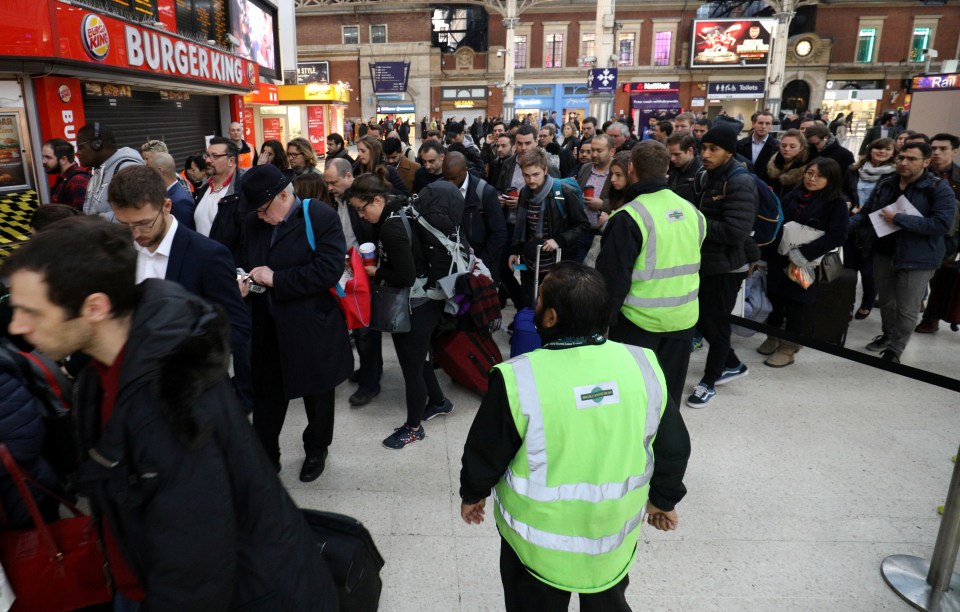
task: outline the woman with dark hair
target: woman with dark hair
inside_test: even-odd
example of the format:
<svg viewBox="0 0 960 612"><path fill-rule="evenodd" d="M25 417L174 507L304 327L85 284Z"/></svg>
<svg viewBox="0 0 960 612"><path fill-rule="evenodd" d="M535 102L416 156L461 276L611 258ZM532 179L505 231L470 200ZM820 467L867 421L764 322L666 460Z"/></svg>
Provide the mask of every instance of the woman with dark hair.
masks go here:
<svg viewBox="0 0 960 612"><path fill-rule="evenodd" d="M268 163L272 164L281 170L288 170L290 168L286 152L281 142L277 140L267 140L262 144L258 160L258 165L263 165Z"/></svg>
<svg viewBox="0 0 960 612"><path fill-rule="evenodd" d="M809 156L808 145L802 132L797 129L789 129L781 136L779 152L770 159L763 173L757 168L757 173L773 190L782 201L786 193L803 182L803 172Z"/></svg>
<svg viewBox="0 0 960 612"><path fill-rule="evenodd" d="M330 197L326 184L321 175L314 173L303 173L295 178L293 182L295 194L302 199L315 199L333 206Z"/></svg>
<svg viewBox="0 0 960 612"><path fill-rule="evenodd" d="M844 191L850 202L850 215L854 216L867 201L879 182L896 171L895 158L895 141L889 138L882 138L873 141L868 146L866 157L848 170ZM876 302L877 292L873 274L872 256L865 253L859 235L855 232L849 235L843 250L844 267L859 271L861 278L863 290L861 302L855 314L855 319L862 320L869 316Z"/></svg>
<svg viewBox="0 0 960 612"><path fill-rule="evenodd" d="M191 193L195 195L207 179L206 170L206 162L202 154L188 156L184 164L184 169L179 175L185 179L190 189Z"/></svg>
<svg viewBox="0 0 960 612"><path fill-rule="evenodd" d="M357 141L357 159L353 169L353 175L357 176L367 173L378 175L395 189L397 193L409 196L410 194L402 178L394 167L386 163L383 157L383 146L380 140L372 136L365 136Z"/></svg>
<svg viewBox="0 0 960 612"><path fill-rule="evenodd" d="M424 289L437 279L428 278L428 269L414 222L401 209L408 202L406 197L391 197L388 188L376 174L363 174L356 179L345 195L345 199L356 211L360 218L372 224L376 237L379 267L367 266L366 270L373 283L402 288L411 287L410 310L411 329L407 333L393 333L393 342L404 379L407 416L405 423L383 441L385 448L399 450L410 444L424 439L425 434L422 422L451 412L454 406L445 396L436 377L431 360L427 358L432 336L443 310L442 302L425 297ZM444 180L425 187L420 197L436 188L456 192L457 188Z"/></svg>
<svg viewBox="0 0 960 612"><path fill-rule="evenodd" d="M611 161L609 170L610 176L610 187L609 194L610 212L615 211L627 203L628 196L627 192L631 182L629 177L630 167L630 151L625 151L615 155Z"/></svg>
<svg viewBox="0 0 960 612"><path fill-rule="evenodd" d="M785 223L792 221L823 232L821 236L808 243L790 249L786 256L777 252L783 233L765 249L765 259L768 263L768 292L773 308L765 323L777 328L783 327L790 332L807 335L813 331L817 316L809 310L815 299L817 287L815 283L805 289L787 276L789 265L812 268L811 262L842 245L847 236L848 212L842 192L843 181L839 165L833 159L820 157L803 166L801 185L787 193L782 201ZM769 335L757 350L768 357L764 364L778 368L792 364L800 345Z"/></svg>

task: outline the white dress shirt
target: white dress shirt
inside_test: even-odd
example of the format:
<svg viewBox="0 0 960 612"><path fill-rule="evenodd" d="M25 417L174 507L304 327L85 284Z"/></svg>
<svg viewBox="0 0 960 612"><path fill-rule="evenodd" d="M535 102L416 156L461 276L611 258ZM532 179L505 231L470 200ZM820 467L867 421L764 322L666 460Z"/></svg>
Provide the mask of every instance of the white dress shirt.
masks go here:
<svg viewBox="0 0 960 612"><path fill-rule="evenodd" d="M214 191L213 186L211 185L198 203L194 212L194 216L196 231L207 237L209 237L215 217L218 211L218 206L220 201L227 193L227 187L225 184L220 190ZM231 177L228 181L233 181Z"/></svg>
<svg viewBox="0 0 960 612"><path fill-rule="evenodd" d="M467 197L467 191L470 180L470 176L468 172L465 179L459 189L460 191L465 201Z"/></svg>
<svg viewBox="0 0 960 612"><path fill-rule="evenodd" d="M166 273L173 241L178 225L176 218L171 215L171 223L163 239L153 252L146 248L134 242L134 246L137 251L136 281L139 285L143 280L151 278L164 279Z"/></svg>
<svg viewBox="0 0 960 612"><path fill-rule="evenodd" d="M762 140L758 142L751 136L752 152L752 162L755 163L769 136L768 133Z"/></svg>

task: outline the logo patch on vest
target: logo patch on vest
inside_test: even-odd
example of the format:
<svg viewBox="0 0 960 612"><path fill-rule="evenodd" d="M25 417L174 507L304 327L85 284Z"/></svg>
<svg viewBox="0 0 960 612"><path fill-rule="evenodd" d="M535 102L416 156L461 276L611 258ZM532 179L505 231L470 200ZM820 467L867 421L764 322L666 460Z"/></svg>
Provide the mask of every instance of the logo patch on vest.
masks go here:
<svg viewBox="0 0 960 612"><path fill-rule="evenodd" d="M582 386L574 388L574 394L577 408L582 409L595 408L600 406L618 404L620 401L618 384L614 381L610 381L596 384Z"/></svg>
<svg viewBox="0 0 960 612"><path fill-rule="evenodd" d="M666 217L668 222L682 221L685 217L682 209L676 209L671 211L666 212Z"/></svg>

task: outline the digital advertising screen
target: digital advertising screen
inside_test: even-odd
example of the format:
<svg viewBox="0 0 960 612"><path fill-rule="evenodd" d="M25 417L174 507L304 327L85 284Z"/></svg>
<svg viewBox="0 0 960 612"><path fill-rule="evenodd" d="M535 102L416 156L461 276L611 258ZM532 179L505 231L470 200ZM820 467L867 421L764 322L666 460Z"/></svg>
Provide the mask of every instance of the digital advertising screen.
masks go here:
<svg viewBox="0 0 960 612"><path fill-rule="evenodd" d="M230 0L231 31L240 40L240 45L236 49L236 54L258 64L268 76L276 76L278 72L277 67L277 55L275 21L275 11L250 0Z"/></svg>
<svg viewBox="0 0 960 612"><path fill-rule="evenodd" d="M768 63L773 29L776 23L774 19L719 19L715 20L695 20L693 24L693 38L691 46L691 68L739 67L766 67Z"/></svg>

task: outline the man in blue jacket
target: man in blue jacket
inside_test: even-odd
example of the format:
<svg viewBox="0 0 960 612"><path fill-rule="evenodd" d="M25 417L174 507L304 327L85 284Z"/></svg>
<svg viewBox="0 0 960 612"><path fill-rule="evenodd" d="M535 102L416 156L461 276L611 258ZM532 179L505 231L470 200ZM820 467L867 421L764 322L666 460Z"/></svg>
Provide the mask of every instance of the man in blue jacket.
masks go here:
<svg viewBox="0 0 960 612"><path fill-rule="evenodd" d="M927 172L933 154L930 145L922 142L911 142L904 145L896 157L896 174L882 180L874 190L867 202L850 221L850 231L860 230L866 244L874 255L874 274L878 289L883 332L866 346L867 350L880 353L882 358L898 363L919 318L920 304L929 281L942 262L945 251L945 238L953 226L956 211L955 196L948 183ZM878 210L883 219L894 231L879 238L867 215ZM897 212L892 206L903 195L920 214Z"/></svg>

